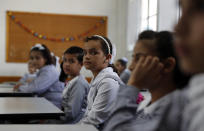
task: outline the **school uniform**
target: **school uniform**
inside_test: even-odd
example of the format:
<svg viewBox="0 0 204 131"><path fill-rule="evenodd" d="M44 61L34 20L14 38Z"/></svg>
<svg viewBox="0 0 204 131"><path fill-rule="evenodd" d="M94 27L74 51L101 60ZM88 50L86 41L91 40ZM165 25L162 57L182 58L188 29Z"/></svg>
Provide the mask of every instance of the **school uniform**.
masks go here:
<svg viewBox="0 0 204 131"><path fill-rule="evenodd" d="M140 102L138 106L137 111L143 110L146 106L147 108L147 105L149 105L151 101L152 97L150 92L147 90L145 91L140 91L141 95L144 97L143 101Z"/></svg>
<svg viewBox="0 0 204 131"><path fill-rule="evenodd" d="M154 131L159 124L162 115L168 104L169 103L173 93L164 96L155 102L141 110L142 111L137 111L138 106L137 102L136 102L139 91L138 89L134 87L129 86L125 88L121 88L118 95L116 105L115 103L115 108L108 120L106 122L103 131L138 131Z"/></svg>
<svg viewBox="0 0 204 131"><path fill-rule="evenodd" d="M35 74L37 73L29 74L31 73L26 73L19 81L19 83L26 84L27 82L25 81L30 80L31 80L35 79L37 75Z"/></svg>
<svg viewBox="0 0 204 131"><path fill-rule="evenodd" d="M63 111L65 112L65 116L61 118L63 121L63 123L67 123L74 124L78 122L83 116L85 112L87 104L87 97L89 90L89 85L86 79L81 75L80 75L78 76L77 76L67 83L67 84L63 92L62 107Z"/></svg>
<svg viewBox="0 0 204 131"><path fill-rule="evenodd" d="M125 69L120 75L121 80L122 80L126 85L130 77L131 73L129 69Z"/></svg>
<svg viewBox="0 0 204 131"><path fill-rule="evenodd" d="M193 76L190 81L188 87L185 88L179 92L171 99L171 103L168 107L157 129L155 130L160 131L166 130L167 131L173 130L176 131L203 131L204 129L204 123L203 125L204 117L204 74L199 74L194 76Z"/></svg>
<svg viewBox="0 0 204 131"><path fill-rule="evenodd" d="M120 79L117 73L113 72L113 69L110 67L108 67L104 69L91 81L90 86L90 90L88 96L88 103L86 111L84 116L81 122L83 123L90 124L97 126L100 124L104 123L104 121L108 118L113 107L113 104L116 99L117 93L118 95L119 86L124 84Z"/></svg>
<svg viewBox="0 0 204 131"><path fill-rule="evenodd" d="M45 97L48 100L54 104L58 107L61 108L62 92L64 88L64 83L60 82L59 79L59 74L54 65L47 65L43 67L37 72L37 75L35 79L31 82L26 85L23 85L19 87L19 91L24 92L29 92L34 93L41 97Z"/></svg>

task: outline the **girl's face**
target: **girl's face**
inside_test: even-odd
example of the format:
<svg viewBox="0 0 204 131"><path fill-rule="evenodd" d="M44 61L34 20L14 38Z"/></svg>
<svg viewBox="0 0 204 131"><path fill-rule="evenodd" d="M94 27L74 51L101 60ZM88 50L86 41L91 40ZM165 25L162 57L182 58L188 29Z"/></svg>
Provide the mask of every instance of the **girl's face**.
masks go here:
<svg viewBox="0 0 204 131"><path fill-rule="evenodd" d="M183 37L177 36L177 39L175 47L176 47L176 51L178 55L180 64L182 68L185 72L191 73L195 73L204 72L204 63L203 59L204 53L204 13L200 14L197 13L192 16L187 18L183 17L182 19L185 19L185 21L189 21L189 22L185 27L189 28L188 29L188 32L183 32L186 33Z"/></svg>
<svg viewBox="0 0 204 131"><path fill-rule="evenodd" d="M146 47L142 42L143 41L138 41L136 45L135 46L132 57L132 61L129 67L130 70L133 71L138 61L141 56L149 56L147 55L155 56L155 53L151 50Z"/></svg>
<svg viewBox="0 0 204 131"><path fill-rule="evenodd" d="M89 40L91 41L85 42L84 49L83 65L87 68L86 69L92 70L91 71L94 73L99 73L100 71L108 66L109 58L108 58L105 56L103 51L102 50L101 44L100 41L96 40L97 41L93 40Z"/></svg>
<svg viewBox="0 0 204 131"><path fill-rule="evenodd" d="M29 62L28 65L28 70L30 74L32 74L36 72L36 69L32 62Z"/></svg>
<svg viewBox="0 0 204 131"><path fill-rule="evenodd" d="M74 77L78 75L79 75L82 65L77 59L77 55L75 54L64 54L63 65L63 69L65 73L66 74L72 77Z"/></svg>
<svg viewBox="0 0 204 131"><path fill-rule="evenodd" d="M38 69L39 69L46 65L46 61L47 61L42 55L40 51L32 51L30 54L30 59L37 70Z"/></svg>

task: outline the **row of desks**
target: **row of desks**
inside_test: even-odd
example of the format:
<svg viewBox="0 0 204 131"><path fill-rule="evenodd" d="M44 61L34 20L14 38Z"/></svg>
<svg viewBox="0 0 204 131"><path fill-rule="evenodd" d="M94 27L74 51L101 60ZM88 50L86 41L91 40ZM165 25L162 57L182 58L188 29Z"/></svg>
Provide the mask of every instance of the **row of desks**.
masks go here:
<svg viewBox="0 0 204 131"><path fill-rule="evenodd" d="M35 95L32 93L25 93L14 91L13 92L13 87L12 85L0 84L0 120L22 120L47 119L59 119L59 117L64 115L64 112L59 109L49 101L42 97L30 97Z"/></svg>
<svg viewBox="0 0 204 131"><path fill-rule="evenodd" d="M31 93L22 93L13 91L13 87L12 85L8 85L0 84L0 121L9 120L13 121L30 120L55 119L59 119L59 117L64 115L64 112L59 109L54 105L50 102L44 98L36 97L30 97L35 95ZM97 130L94 126L90 125L52 125L48 125L42 124L44 125L34 124L19 125L7 124L0 124L0 129L4 131L56 131L97 131Z"/></svg>

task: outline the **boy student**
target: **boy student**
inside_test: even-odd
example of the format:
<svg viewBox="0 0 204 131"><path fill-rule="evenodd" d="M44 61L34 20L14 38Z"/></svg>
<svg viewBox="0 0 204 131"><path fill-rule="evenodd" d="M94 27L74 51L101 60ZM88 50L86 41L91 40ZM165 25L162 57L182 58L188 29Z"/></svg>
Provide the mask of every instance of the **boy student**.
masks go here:
<svg viewBox="0 0 204 131"><path fill-rule="evenodd" d="M85 111L87 104L87 97L89 90L89 85L86 79L80 73L80 71L83 65L83 54L84 56L83 50L82 48L74 46L73 46L69 48L64 52L64 53L60 78L61 81L64 82L66 81L65 88L63 91L62 96L62 109L65 113L65 117L62 117L62 123L68 123L73 124L78 122L82 117ZM65 80L69 79L68 80L68 81Z"/></svg>

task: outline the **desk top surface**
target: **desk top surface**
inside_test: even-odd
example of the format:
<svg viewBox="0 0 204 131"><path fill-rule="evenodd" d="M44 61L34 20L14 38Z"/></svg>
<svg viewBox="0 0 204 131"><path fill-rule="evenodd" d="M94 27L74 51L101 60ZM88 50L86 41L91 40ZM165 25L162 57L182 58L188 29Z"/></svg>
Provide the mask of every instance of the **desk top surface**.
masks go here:
<svg viewBox="0 0 204 131"><path fill-rule="evenodd" d="M31 114L50 113L63 113L63 112L50 102L44 98L30 97L0 97L0 115L5 114Z"/></svg>
<svg viewBox="0 0 204 131"><path fill-rule="evenodd" d="M0 88L13 88L14 86L15 85L1 83L0 86Z"/></svg>
<svg viewBox="0 0 204 131"><path fill-rule="evenodd" d="M0 129L3 131L99 131L96 128L91 125L0 125Z"/></svg>

